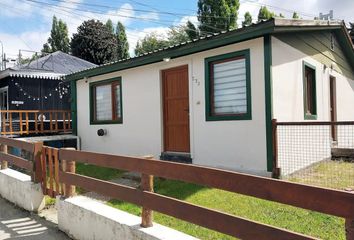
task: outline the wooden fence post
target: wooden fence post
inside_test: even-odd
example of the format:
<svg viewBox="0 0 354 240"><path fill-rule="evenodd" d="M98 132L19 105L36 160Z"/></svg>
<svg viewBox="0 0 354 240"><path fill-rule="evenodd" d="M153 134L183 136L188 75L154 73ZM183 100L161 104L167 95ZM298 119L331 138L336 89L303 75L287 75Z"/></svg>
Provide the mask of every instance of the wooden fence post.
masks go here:
<svg viewBox="0 0 354 240"><path fill-rule="evenodd" d="M346 236L346 240L354 240L354 219L345 219L345 228Z"/></svg>
<svg viewBox="0 0 354 240"><path fill-rule="evenodd" d="M75 173L76 171L76 165L75 161L70 161L62 160L61 166L62 171L70 173ZM66 197L70 197L74 196L76 192L76 188L74 185L64 184L62 185L64 196ZM75 148L74 148L66 148L64 149L75 150Z"/></svg>
<svg viewBox="0 0 354 240"><path fill-rule="evenodd" d="M33 168L32 181L36 183L41 183L42 181L46 181L46 179L42 179L42 171L41 160L42 154L43 142L37 142L35 143L34 143L33 162Z"/></svg>
<svg viewBox="0 0 354 240"><path fill-rule="evenodd" d="M3 169L7 169L8 167L8 162L3 160L1 162L1 167L2 171ZM2 145L2 152L7 154L8 152L8 150L7 145Z"/></svg>
<svg viewBox="0 0 354 240"><path fill-rule="evenodd" d="M277 125L277 119L272 119L272 135L273 153L273 166L272 177L275 178L280 178L280 169L278 166L278 142Z"/></svg>
<svg viewBox="0 0 354 240"><path fill-rule="evenodd" d="M142 173L141 176L141 190L143 191L154 192L154 179L153 175L149 175ZM151 209L145 208L143 205L142 210L142 219L141 226L145 228L154 226L153 225L153 212ZM153 159L153 156L144 156L144 158L149 159Z"/></svg>

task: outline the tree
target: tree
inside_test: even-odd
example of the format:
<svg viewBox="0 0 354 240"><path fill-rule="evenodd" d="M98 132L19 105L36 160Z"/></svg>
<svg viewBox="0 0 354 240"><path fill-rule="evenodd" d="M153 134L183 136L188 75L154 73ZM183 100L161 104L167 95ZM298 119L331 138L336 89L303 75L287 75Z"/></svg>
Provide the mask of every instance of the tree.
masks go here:
<svg viewBox="0 0 354 240"><path fill-rule="evenodd" d="M244 16L244 21L242 23L242 27L244 27L248 26L252 24L252 17L250 13L250 12L247 11Z"/></svg>
<svg viewBox="0 0 354 240"><path fill-rule="evenodd" d="M199 38L200 32L199 34L199 30L196 27L191 21L187 21L185 31L189 38L191 40Z"/></svg>
<svg viewBox="0 0 354 240"><path fill-rule="evenodd" d="M124 25L120 22L118 21L116 29L117 48L117 60L129 58L129 46L125 29Z"/></svg>
<svg viewBox="0 0 354 240"><path fill-rule="evenodd" d="M158 34L154 32L147 35L141 40L138 41L135 50L135 55L137 56L141 55L145 53L152 52L152 51L166 47L169 45L169 42L161 38Z"/></svg>
<svg viewBox="0 0 354 240"><path fill-rule="evenodd" d="M294 12L292 18L295 19L299 19L300 18L298 14L296 13L298 12Z"/></svg>
<svg viewBox="0 0 354 240"><path fill-rule="evenodd" d="M189 41L190 39L186 31L187 31L187 26L179 25L181 26L174 26L170 27L170 29L168 33L168 39L169 45L175 45L180 43Z"/></svg>
<svg viewBox="0 0 354 240"><path fill-rule="evenodd" d="M106 23L107 24L105 24L109 31L113 33L114 35L114 29L112 21L109 19L108 19Z"/></svg>
<svg viewBox="0 0 354 240"><path fill-rule="evenodd" d="M258 22L262 21L263 20L267 20L272 18L276 16L276 14L275 13L268 10L266 6L262 6L259 11L258 18Z"/></svg>
<svg viewBox="0 0 354 240"><path fill-rule="evenodd" d="M238 9L240 5L239 0L222 0L218 1L214 0L198 0L198 13L199 29L202 35L218 32L231 29L237 28Z"/></svg>
<svg viewBox="0 0 354 240"><path fill-rule="evenodd" d="M89 20L84 22L77 28L77 33L73 34L71 45L71 50L73 55L86 60L93 63L97 64L101 64L113 61L117 59L117 40L115 36L102 22L94 20Z"/></svg>
<svg viewBox="0 0 354 240"><path fill-rule="evenodd" d="M56 16L53 16L52 25L50 36L47 41L43 46L42 52L47 53L55 52L57 51L61 51L67 53L70 51L70 41L68 35L68 29L66 23L64 23L61 19L57 20Z"/></svg>

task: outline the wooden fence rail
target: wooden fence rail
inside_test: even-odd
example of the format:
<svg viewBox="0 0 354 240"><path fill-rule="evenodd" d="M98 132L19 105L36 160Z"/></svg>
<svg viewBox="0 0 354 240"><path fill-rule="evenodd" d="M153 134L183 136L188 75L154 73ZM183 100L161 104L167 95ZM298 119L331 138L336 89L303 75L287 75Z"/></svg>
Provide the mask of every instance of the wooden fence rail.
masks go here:
<svg viewBox="0 0 354 240"><path fill-rule="evenodd" d="M50 133L67 132L71 132L72 128L71 119L71 110L0 110L1 131L1 135L22 135L37 134Z"/></svg>
<svg viewBox="0 0 354 240"><path fill-rule="evenodd" d="M192 165L139 158L61 149L59 153L59 159L69 162L78 162L142 173L146 175L150 175L193 183L229 191L298 207L345 218L347 223L351 223L354 218L354 194L342 191L332 190L287 182L228 171ZM244 239L313 239L313 238L289 231L224 213L178 200L145 190L137 189L68 172L59 171L59 179L66 185L73 185L108 196L139 205L192 223L236 237ZM349 234L347 239L352 239Z"/></svg>

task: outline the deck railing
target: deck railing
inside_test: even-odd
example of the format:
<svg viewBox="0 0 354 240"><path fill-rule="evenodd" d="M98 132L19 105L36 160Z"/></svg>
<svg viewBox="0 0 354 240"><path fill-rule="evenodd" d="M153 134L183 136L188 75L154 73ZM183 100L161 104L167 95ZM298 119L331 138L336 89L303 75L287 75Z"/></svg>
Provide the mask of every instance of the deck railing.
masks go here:
<svg viewBox="0 0 354 240"><path fill-rule="evenodd" d="M19 135L42 134L68 132L72 132L71 119L71 110L0 110L0 119L1 135Z"/></svg>

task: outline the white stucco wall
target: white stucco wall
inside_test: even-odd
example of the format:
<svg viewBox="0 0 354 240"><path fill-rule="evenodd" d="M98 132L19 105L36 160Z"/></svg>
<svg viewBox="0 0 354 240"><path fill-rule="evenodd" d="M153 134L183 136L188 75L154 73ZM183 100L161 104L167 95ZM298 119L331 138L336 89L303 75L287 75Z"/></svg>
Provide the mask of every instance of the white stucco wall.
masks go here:
<svg viewBox="0 0 354 240"><path fill-rule="evenodd" d="M266 144L264 72L263 38L255 39L171 60L167 63L162 61L158 63L94 77L77 82L78 134L81 139L81 148L85 150L116 154L139 155L153 154L157 159L163 150L163 130L161 98L161 70L188 64L189 70L190 122L190 129L191 155L194 163L204 165L261 174L266 174ZM252 120L217 121L211 122L205 122L205 101L204 58L237 51L250 49L251 77L252 105ZM123 124L99 125L89 125L89 83L118 76L122 77ZM101 128L107 129L107 136L98 137L96 131Z"/></svg>
<svg viewBox="0 0 354 240"><path fill-rule="evenodd" d="M273 118L275 118L280 122L325 121L330 121L330 95L329 80L331 75L336 78L337 103L337 121L350 121L354 120L354 110L353 106L354 98L354 81L334 71L317 61L274 37L272 37L272 84ZM330 157L330 153L332 141L329 126L282 126L278 128L279 156L279 164L284 175L288 174L322 160ZM304 120L303 73L303 61L304 61L316 67L316 83L317 105L317 120ZM338 146L344 143L348 143L348 139L343 139L344 127L338 127ZM350 135L346 132L347 137ZM353 130L353 126L349 127Z"/></svg>

